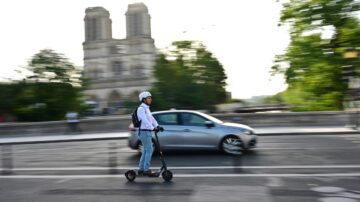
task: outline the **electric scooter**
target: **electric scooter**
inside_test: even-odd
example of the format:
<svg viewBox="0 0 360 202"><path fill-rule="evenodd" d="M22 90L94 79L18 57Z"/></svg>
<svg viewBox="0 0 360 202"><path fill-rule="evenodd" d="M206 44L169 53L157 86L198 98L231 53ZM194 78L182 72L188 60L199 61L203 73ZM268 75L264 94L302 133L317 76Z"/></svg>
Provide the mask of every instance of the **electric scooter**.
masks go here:
<svg viewBox="0 0 360 202"><path fill-rule="evenodd" d="M157 133L159 132L157 130L155 133L155 137L158 150L159 149L161 164L162 162L162 167L156 172L153 174L149 175L139 174L137 170L128 170L125 174L127 180L131 182L135 180L136 177L160 177L160 174L164 180L164 181L169 182L172 180L173 176L172 172L171 171L167 169L167 165L166 165L165 161L161 148L158 137Z"/></svg>

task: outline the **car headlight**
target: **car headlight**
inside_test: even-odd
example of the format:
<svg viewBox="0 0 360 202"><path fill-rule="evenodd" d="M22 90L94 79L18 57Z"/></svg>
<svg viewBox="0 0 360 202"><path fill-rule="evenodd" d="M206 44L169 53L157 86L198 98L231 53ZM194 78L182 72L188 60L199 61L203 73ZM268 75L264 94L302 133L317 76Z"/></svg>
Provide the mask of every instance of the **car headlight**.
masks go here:
<svg viewBox="0 0 360 202"><path fill-rule="evenodd" d="M249 130L242 130L242 134L251 135L253 134L253 131Z"/></svg>

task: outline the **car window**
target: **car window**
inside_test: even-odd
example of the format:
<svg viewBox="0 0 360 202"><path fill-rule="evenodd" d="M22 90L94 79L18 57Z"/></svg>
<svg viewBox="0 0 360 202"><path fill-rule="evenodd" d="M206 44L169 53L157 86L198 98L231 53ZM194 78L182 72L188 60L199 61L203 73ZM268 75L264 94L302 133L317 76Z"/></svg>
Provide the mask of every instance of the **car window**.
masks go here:
<svg viewBox="0 0 360 202"><path fill-rule="evenodd" d="M168 113L164 114L158 114L154 115L154 117L160 126L161 125L177 125L178 123L177 114L175 113Z"/></svg>
<svg viewBox="0 0 360 202"><path fill-rule="evenodd" d="M181 115L182 119L182 123L183 125L198 126L204 126L205 121L207 121L207 119L205 119L205 118L195 114L187 113L182 113Z"/></svg>

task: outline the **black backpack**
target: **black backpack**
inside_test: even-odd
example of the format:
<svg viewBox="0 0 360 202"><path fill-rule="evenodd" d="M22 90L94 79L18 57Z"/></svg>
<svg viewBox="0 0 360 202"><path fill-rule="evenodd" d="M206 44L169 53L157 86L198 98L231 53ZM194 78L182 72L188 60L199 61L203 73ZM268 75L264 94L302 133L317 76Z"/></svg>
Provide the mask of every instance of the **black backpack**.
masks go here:
<svg viewBox="0 0 360 202"><path fill-rule="evenodd" d="M139 128L141 124L141 122L138 118L137 113L138 108L137 108L133 111L132 116L132 122L135 128Z"/></svg>

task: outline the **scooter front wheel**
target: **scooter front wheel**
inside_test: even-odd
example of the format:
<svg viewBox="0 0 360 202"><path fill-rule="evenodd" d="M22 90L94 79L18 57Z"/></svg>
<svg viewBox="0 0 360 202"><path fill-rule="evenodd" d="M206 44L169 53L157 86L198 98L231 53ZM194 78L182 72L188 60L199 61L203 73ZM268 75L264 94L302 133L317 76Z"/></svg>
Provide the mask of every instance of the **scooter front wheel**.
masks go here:
<svg viewBox="0 0 360 202"><path fill-rule="evenodd" d="M135 180L136 176L136 172L133 170L129 170L125 173L125 177L126 175L127 180L131 182Z"/></svg>
<svg viewBox="0 0 360 202"><path fill-rule="evenodd" d="M171 181L173 177L173 173L169 170L164 170L166 171L162 172L162 177L166 182L170 182Z"/></svg>

